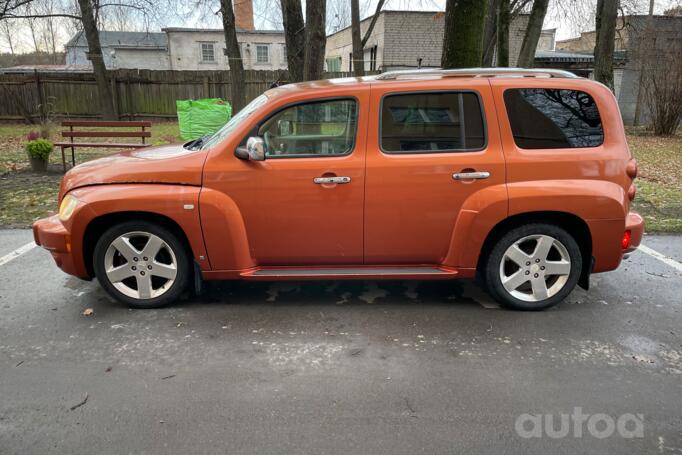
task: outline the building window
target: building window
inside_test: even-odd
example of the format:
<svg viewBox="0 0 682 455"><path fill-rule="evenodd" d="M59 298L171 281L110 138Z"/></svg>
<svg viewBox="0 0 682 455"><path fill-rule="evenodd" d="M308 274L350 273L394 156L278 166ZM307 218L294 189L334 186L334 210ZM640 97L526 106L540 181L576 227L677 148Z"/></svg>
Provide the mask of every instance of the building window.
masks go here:
<svg viewBox="0 0 682 455"><path fill-rule="evenodd" d="M214 43L201 43L201 62L215 62L215 58Z"/></svg>
<svg viewBox="0 0 682 455"><path fill-rule="evenodd" d="M264 63L268 63L270 62L269 55L269 46L266 44L257 44L256 47L256 62L260 64Z"/></svg>
<svg viewBox="0 0 682 455"><path fill-rule="evenodd" d="M573 90L531 88L509 89L503 93L508 116L516 145L524 149L543 149L597 147L603 143L604 135L599 112L594 99L585 92Z"/></svg>
<svg viewBox="0 0 682 455"><path fill-rule="evenodd" d="M349 67L348 71L351 72L353 71L353 55L351 52L349 55Z"/></svg>
<svg viewBox="0 0 682 455"><path fill-rule="evenodd" d="M286 44L282 44L281 49L282 47L282 60L285 64L287 61L287 51Z"/></svg>
<svg viewBox="0 0 682 455"><path fill-rule="evenodd" d="M381 148L386 153L413 153L456 152L484 149L486 138L481 106L477 94L470 92L427 92L425 93L386 96L382 102L381 133Z"/></svg>
<svg viewBox="0 0 682 455"><path fill-rule="evenodd" d="M376 45L371 48L370 49L370 71L376 71L377 55L377 47Z"/></svg>
<svg viewBox="0 0 682 455"><path fill-rule="evenodd" d="M341 57L332 57L326 59L327 69L328 72L340 72L341 70Z"/></svg>

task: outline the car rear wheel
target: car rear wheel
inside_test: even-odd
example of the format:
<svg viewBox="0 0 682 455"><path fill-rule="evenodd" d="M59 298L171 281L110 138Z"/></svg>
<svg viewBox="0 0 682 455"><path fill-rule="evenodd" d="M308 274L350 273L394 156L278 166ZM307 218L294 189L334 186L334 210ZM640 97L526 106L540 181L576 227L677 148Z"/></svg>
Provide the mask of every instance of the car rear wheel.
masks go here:
<svg viewBox="0 0 682 455"><path fill-rule="evenodd" d="M489 292L498 301L505 306L519 310L541 310L559 303L573 290L579 278L582 266L582 256L577 242L566 230L554 225L538 223L532 223L513 229L499 239L493 247L485 267L485 277Z"/></svg>
<svg viewBox="0 0 682 455"><path fill-rule="evenodd" d="M134 308L157 308L173 302L186 290L189 281L191 260L187 251L183 244L175 234L163 227L153 223L143 221L122 223L111 228L104 233L97 242L94 253L94 269L99 281L105 290L116 299Z"/></svg>

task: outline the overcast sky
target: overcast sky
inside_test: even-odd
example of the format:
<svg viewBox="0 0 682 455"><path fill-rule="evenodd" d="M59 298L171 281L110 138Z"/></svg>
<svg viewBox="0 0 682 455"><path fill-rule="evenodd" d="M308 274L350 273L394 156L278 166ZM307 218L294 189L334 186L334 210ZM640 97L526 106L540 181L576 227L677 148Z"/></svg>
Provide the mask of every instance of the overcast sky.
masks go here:
<svg viewBox="0 0 682 455"><path fill-rule="evenodd" d="M549 10L543 28L557 28L557 41L579 35L580 31L594 30L594 11L597 0L551 0ZM204 14L196 14L196 8L190 7L195 3L182 1L174 4L187 7L193 17L187 18L190 13L166 13L162 18L157 18L150 24L138 24L137 30L159 31L163 27L169 26L200 27L221 27L221 20L210 11ZM263 29L281 28L281 20L277 12L280 0L254 0L254 14L256 27ZM390 10L407 10L444 11L446 0L387 0L383 9ZM25 21L15 21L11 32L15 52L31 52L34 47L30 31ZM329 0L328 13L328 21L331 28L350 22L350 0ZM649 0L621 0L627 14L647 14L649 5ZM63 50L63 46L73 33L73 26L67 20L58 27L57 50ZM657 15L672 6L679 4L682 0L655 0L655 11ZM361 9L364 16L370 15L374 10L377 0L361 0ZM9 52L6 35L0 27L0 51Z"/></svg>

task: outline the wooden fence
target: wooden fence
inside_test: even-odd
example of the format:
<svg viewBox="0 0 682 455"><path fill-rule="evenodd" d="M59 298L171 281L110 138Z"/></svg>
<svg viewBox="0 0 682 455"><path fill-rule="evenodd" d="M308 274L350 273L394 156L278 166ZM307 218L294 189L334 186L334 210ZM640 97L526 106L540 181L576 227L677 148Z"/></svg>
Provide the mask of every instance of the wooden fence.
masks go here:
<svg viewBox="0 0 682 455"><path fill-rule="evenodd" d="M176 117L176 100L210 98L230 99L231 76L229 71L192 71L114 70L109 73L118 119L129 120L138 118L169 119ZM53 118L99 118L98 89L92 73L35 73L29 74L0 74L0 120L33 122L45 116ZM260 71L250 70L245 72L245 89L247 100L251 100L269 88L276 81L286 82L287 71ZM345 77L350 73L326 73L324 78Z"/></svg>

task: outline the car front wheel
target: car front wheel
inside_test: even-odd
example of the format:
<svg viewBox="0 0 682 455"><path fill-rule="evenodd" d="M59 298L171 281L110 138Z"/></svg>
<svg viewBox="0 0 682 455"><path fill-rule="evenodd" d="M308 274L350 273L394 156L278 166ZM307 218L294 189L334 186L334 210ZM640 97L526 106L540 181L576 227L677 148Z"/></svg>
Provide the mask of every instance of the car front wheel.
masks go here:
<svg viewBox="0 0 682 455"><path fill-rule="evenodd" d="M538 223L532 223L513 229L499 239L493 247L485 268L485 278L489 291L494 298L507 307L520 310L542 310L560 302L572 291L578 281L582 266L582 258L579 246L573 237L565 230L555 225Z"/></svg>
<svg viewBox="0 0 682 455"><path fill-rule="evenodd" d="M189 281L191 261L184 245L176 235L162 226L148 222L127 222L112 227L101 236L94 249L94 267L98 280L107 292L118 300L134 308L157 308L175 301L185 290Z"/></svg>

